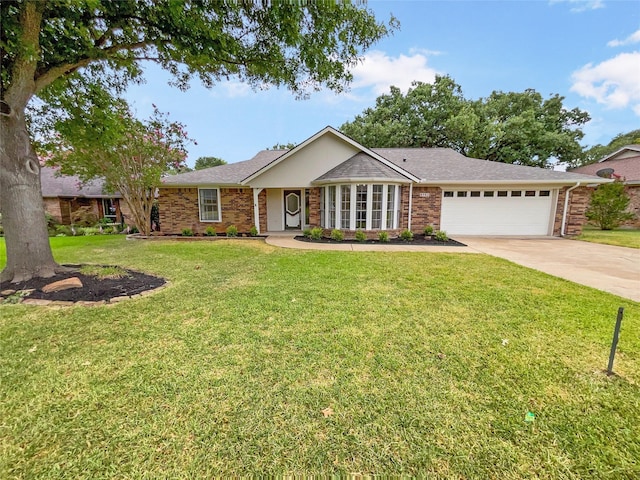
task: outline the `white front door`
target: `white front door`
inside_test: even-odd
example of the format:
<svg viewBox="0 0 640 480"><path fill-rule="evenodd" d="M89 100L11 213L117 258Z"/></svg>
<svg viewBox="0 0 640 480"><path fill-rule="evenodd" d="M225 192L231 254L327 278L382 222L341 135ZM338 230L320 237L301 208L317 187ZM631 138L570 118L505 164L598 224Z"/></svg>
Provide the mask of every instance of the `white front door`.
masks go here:
<svg viewBox="0 0 640 480"><path fill-rule="evenodd" d="M295 229L301 228L301 199L300 190L285 190L284 193L285 223L286 228Z"/></svg>

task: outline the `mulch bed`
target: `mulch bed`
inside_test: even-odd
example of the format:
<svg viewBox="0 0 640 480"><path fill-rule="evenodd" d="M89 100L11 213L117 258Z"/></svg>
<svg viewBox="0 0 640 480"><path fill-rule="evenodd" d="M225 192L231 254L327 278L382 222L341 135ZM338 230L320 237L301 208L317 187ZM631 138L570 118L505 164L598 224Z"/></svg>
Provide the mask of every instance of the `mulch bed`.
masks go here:
<svg viewBox="0 0 640 480"><path fill-rule="evenodd" d="M336 241L329 238L323 238L319 240L314 240L304 236L296 236L295 240L303 242L312 243L339 244L361 244L400 245L433 246L442 246L465 247L467 245L452 239L445 242L438 241L430 237L419 236L415 235L413 241L406 241L399 238L390 238L388 242L381 242L377 240L368 240L361 242L354 239L346 239L342 241Z"/></svg>
<svg viewBox="0 0 640 480"><path fill-rule="evenodd" d="M72 269L71 271L58 273L53 277L47 278L34 278L25 282L17 283L4 282L0 283L0 292L34 290L24 299L34 299L69 302L99 302L104 301L108 302L115 297L128 297L158 288L166 283L166 279L126 269L127 276L120 278L99 278L95 276L85 275L79 272L81 265L63 265ZM54 282L77 276L82 283L83 287L47 293L43 292L42 288ZM0 303L9 303L6 298L10 297L16 293L0 293Z"/></svg>

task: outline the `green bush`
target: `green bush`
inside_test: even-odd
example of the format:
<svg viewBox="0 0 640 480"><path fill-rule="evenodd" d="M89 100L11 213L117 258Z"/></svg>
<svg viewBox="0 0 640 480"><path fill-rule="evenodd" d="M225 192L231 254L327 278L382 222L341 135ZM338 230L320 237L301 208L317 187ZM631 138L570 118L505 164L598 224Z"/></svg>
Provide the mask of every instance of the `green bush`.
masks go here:
<svg viewBox="0 0 640 480"><path fill-rule="evenodd" d="M630 202L630 197L625 191L624 184L616 180L615 182L601 185L592 193L590 204L585 213L587 218L598 226L602 230L611 230L617 227L626 221L635 218L635 214L627 210Z"/></svg>
<svg viewBox="0 0 640 480"><path fill-rule="evenodd" d="M81 236L91 236L98 235L101 233L99 227L80 227L76 229L76 235Z"/></svg>
<svg viewBox="0 0 640 480"><path fill-rule="evenodd" d="M229 225L231 226L227 227L226 232L227 237L237 237L238 235L238 230L236 226L234 225Z"/></svg>
<svg viewBox="0 0 640 480"><path fill-rule="evenodd" d="M188 237L192 237L194 234L192 229L188 228L184 228L183 230L182 228L182 236Z"/></svg>
<svg viewBox="0 0 640 480"><path fill-rule="evenodd" d="M256 227L254 226L252 226L249 231L249 235L252 237L256 237L258 235L258 231Z"/></svg>
<svg viewBox="0 0 640 480"><path fill-rule="evenodd" d="M303 230L303 236L307 238L311 238L312 232L313 231L309 228L307 228Z"/></svg>
<svg viewBox="0 0 640 480"><path fill-rule="evenodd" d="M319 227L316 227L311 230L311 239L316 240L321 240L323 236L324 231L323 229Z"/></svg>
<svg viewBox="0 0 640 480"><path fill-rule="evenodd" d="M367 239L367 237L364 231L360 230L357 230L355 234L355 239L360 242L365 242Z"/></svg>
<svg viewBox="0 0 640 480"><path fill-rule="evenodd" d="M344 234L341 230L337 229L333 229L331 233L331 236L330 236L332 240L340 242L344 240Z"/></svg>
<svg viewBox="0 0 640 480"><path fill-rule="evenodd" d="M424 234L425 236L429 236L433 235L434 230L433 226L429 225L427 225L424 229Z"/></svg>
<svg viewBox="0 0 640 480"><path fill-rule="evenodd" d="M389 236L388 232L384 231L382 231L378 233L378 240L382 243L388 243L389 241Z"/></svg>
<svg viewBox="0 0 640 480"><path fill-rule="evenodd" d="M134 234L139 233L139 229L135 226L131 226L129 232L130 234Z"/></svg>
<svg viewBox="0 0 640 480"><path fill-rule="evenodd" d="M71 217L71 223L76 226L85 227L90 227L98 223L98 218L97 216L90 206L83 206L72 212Z"/></svg>
<svg viewBox="0 0 640 480"><path fill-rule="evenodd" d="M207 226L204 233L205 233L206 236L210 236L213 237L217 236L217 234L215 228L211 226Z"/></svg>
<svg viewBox="0 0 640 480"><path fill-rule="evenodd" d="M435 240L442 242L447 242L449 239L446 232L444 231L437 231L434 236Z"/></svg>
<svg viewBox="0 0 640 480"><path fill-rule="evenodd" d="M400 237L403 241L407 241L408 242L413 241L414 236L412 232L410 230L406 229L400 233Z"/></svg>
<svg viewBox="0 0 640 480"><path fill-rule="evenodd" d="M106 225L112 223L113 223L112 220L106 217L102 217L98 222L98 224L102 225Z"/></svg>
<svg viewBox="0 0 640 480"><path fill-rule="evenodd" d="M67 225L64 225L60 224L62 225L57 225L54 230L54 235L57 236L73 236L73 233L71 227Z"/></svg>

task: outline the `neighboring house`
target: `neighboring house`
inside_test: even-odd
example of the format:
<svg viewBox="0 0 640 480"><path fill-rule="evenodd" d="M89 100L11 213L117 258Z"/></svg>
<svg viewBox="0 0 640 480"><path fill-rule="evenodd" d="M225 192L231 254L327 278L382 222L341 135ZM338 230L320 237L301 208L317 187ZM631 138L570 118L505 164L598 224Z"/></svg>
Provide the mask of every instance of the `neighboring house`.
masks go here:
<svg viewBox="0 0 640 480"><path fill-rule="evenodd" d="M612 180L591 176L468 158L448 148L413 149L409 148L366 148L333 128L327 127L291 150L268 150L260 152L250 160L166 177L159 191L160 222L164 233L179 233L187 227L200 234L210 225L220 234L230 225L234 225L242 232L248 232L253 225L261 232L277 232L320 226L328 231L337 227L352 236L356 230L364 230L372 238L382 229L394 235L404 229L420 232L428 225L452 235L578 235L586 220L584 213L589 196L587 184L605 183Z"/></svg>
<svg viewBox="0 0 640 480"><path fill-rule="evenodd" d="M127 207L120 194L105 193L104 188L104 181L96 180L83 184L78 177L73 176L59 175L57 168L41 167L41 185L45 211L57 219L60 223L68 225L72 223L72 214L82 207L89 207L98 219L107 218L114 223L121 223L124 216L129 218Z"/></svg>
<svg viewBox="0 0 640 480"><path fill-rule="evenodd" d="M625 223L625 225L630 226L640 227L640 145L628 145L605 157L595 163L587 165L571 170L572 173L595 175L622 181L625 186L625 190L631 199L629 209L631 212L635 213L636 218Z"/></svg>

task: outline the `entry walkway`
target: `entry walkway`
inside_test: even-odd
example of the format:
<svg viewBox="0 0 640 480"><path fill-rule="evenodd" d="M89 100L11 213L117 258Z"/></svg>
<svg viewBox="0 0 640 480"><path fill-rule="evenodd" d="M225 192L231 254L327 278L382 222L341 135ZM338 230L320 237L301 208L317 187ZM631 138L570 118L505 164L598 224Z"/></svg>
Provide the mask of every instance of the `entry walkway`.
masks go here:
<svg viewBox="0 0 640 480"><path fill-rule="evenodd" d="M454 237L468 247L426 246L415 245L349 244L334 243L330 244L301 242L294 239L295 233L288 232L284 234L269 234L265 243L284 248L315 250L415 252L482 253L506 259L520 265L535 269L558 277L620 296L640 303L640 249L612 246L553 237Z"/></svg>

